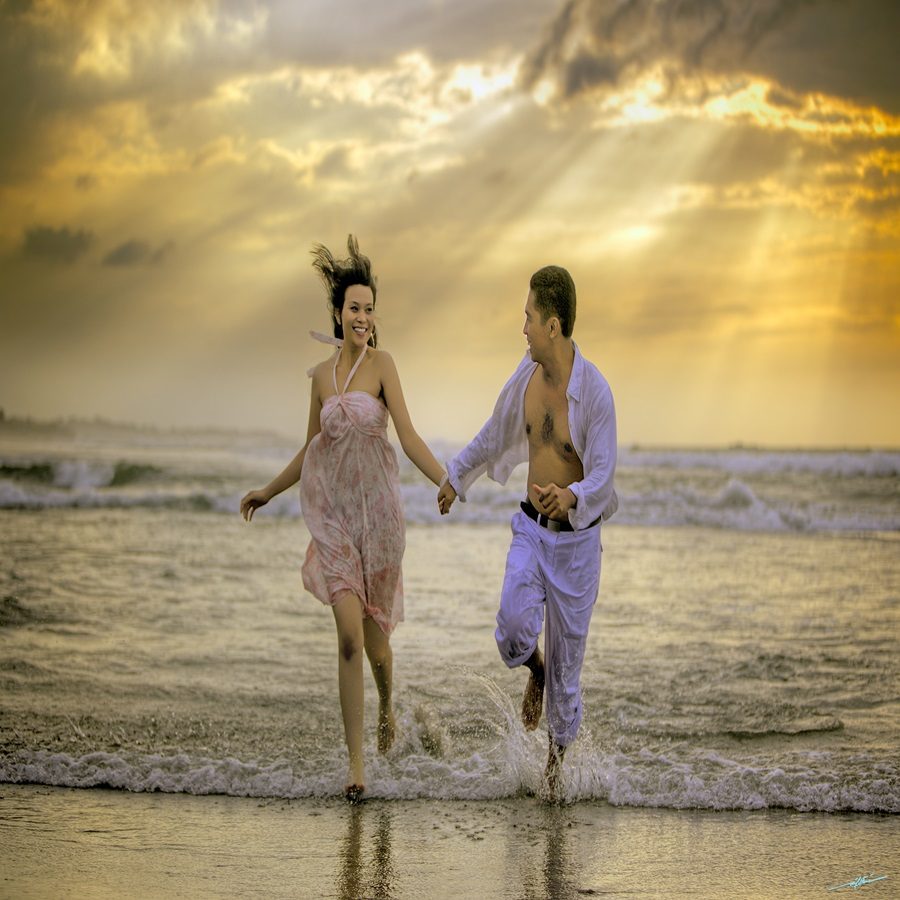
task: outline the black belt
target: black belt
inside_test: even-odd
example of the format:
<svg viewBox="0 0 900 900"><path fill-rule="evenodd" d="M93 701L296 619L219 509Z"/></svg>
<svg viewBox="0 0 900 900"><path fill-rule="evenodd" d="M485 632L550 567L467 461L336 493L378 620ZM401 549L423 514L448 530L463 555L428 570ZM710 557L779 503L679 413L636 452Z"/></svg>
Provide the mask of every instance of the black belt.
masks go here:
<svg viewBox="0 0 900 900"><path fill-rule="evenodd" d="M527 498L519 504L523 512L541 526L552 532L571 532L575 530L569 522L558 521L540 513ZM602 515L590 523L587 528L593 527L601 521Z"/></svg>
<svg viewBox="0 0 900 900"><path fill-rule="evenodd" d="M570 532L574 530L570 523L553 519L539 512L527 498L519 504L523 512L541 526L553 532Z"/></svg>

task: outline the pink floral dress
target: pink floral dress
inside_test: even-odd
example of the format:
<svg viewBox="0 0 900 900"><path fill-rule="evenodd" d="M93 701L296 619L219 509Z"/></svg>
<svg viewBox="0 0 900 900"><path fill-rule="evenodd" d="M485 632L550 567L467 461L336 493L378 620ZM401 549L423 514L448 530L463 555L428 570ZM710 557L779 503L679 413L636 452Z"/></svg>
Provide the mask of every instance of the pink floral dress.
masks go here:
<svg viewBox="0 0 900 900"><path fill-rule="evenodd" d="M402 558L405 547L405 526L400 495L397 457L387 438L388 411L383 402L365 391L346 391L365 355L363 351L347 378L342 391L338 389L336 371L339 353L335 354L333 372L335 394L324 401L321 412L321 432L310 441L303 464L300 491L303 516L312 536L301 571L304 587L325 604L332 605L341 592L350 591L361 599L365 616L371 617L387 635L403 618Z"/></svg>

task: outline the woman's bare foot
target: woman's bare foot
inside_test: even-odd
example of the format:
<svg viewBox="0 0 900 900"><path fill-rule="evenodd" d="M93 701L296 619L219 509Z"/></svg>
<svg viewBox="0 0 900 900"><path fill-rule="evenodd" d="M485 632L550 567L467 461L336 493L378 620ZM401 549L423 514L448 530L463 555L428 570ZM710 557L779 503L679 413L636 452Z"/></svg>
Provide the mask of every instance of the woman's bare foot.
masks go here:
<svg viewBox="0 0 900 900"><path fill-rule="evenodd" d="M365 781L364 766L362 758L352 758L349 765L347 779L344 789L346 799L351 803L355 803L360 801L365 790Z"/></svg>
<svg viewBox="0 0 900 900"><path fill-rule="evenodd" d="M354 784L350 784L345 787L345 797L348 803L352 805L358 804L362 802L365 789L364 785Z"/></svg>
<svg viewBox="0 0 900 900"><path fill-rule="evenodd" d="M526 730L535 730L538 726L542 715L544 684L544 675L543 660L539 651L537 649L525 664L530 669L530 675L523 698L522 711L522 721Z"/></svg>
<svg viewBox="0 0 900 900"><path fill-rule="evenodd" d="M377 730L377 744L378 752L385 755L393 745L395 738L396 724L392 708L389 705L379 704L379 710Z"/></svg>

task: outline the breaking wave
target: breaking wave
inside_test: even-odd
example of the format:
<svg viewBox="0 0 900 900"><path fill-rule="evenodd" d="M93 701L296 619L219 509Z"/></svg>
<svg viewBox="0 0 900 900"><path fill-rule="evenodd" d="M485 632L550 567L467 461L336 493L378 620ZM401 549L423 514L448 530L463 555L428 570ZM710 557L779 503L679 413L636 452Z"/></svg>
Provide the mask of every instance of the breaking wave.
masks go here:
<svg viewBox="0 0 900 900"><path fill-rule="evenodd" d="M566 763L564 792L567 801L605 801L617 806L720 810L782 808L804 811L900 813L900 771L885 762L843 774L828 768L827 753L813 753L791 766L733 761L719 751L696 751L690 758L648 749L632 753L584 751L576 747ZM83 788L113 788L136 792L158 792L292 799L340 795L344 772L340 759L314 761L217 759L183 753L131 756L99 751L78 756L34 750L0 760L0 781ZM375 766L369 775L368 795L388 799L492 800L537 792L544 744L512 739L506 744L461 759L437 759L422 750Z"/></svg>
<svg viewBox="0 0 900 900"><path fill-rule="evenodd" d="M900 454L892 452L653 451L622 449L617 476L620 504L614 525L696 526L751 531L900 531ZM235 515L241 495L250 487L265 483L289 455L266 446L249 456L246 449L190 451L172 455L170 447L149 457L100 459L83 456L48 458L37 455L0 459L0 509L167 508ZM441 518L435 505L436 492L401 455L401 488L407 521L414 524L507 523L523 494L523 478L516 472L505 487L481 478L471 490L468 504L456 503L450 518ZM302 515L295 488L274 499L262 514L293 517Z"/></svg>

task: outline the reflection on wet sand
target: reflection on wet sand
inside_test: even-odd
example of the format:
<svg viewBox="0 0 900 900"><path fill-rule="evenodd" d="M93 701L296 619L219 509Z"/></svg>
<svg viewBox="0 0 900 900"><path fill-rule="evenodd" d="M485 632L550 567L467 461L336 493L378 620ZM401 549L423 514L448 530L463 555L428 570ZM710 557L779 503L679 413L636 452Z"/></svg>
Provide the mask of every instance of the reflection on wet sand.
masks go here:
<svg viewBox="0 0 900 900"><path fill-rule="evenodd" d="M391 814L387 809L361 804L349 808L346 839L339 859L340 864L337 889L340 900L357 900L362 897L382 900L396 896L393 889L394 873L391 846ZM365 825L372 834L370 854L363 853L363 842Z"/></svg>
<svg viewBox="0 0 900 900"><path fill-rule="evenodd" d="M579 841L572 842L573 826L576 820L575 807L535 804L529 808L520 822L508 847L508 864L506 879L507 896L527 898L533 900L540 898L567 898L580 896L585 874L579 852Z"/></svg>
<svg viewBox="0 0 900 900"><path fill-rule="evenodd" d="M576 893L575 875L571 849L567 847L568 830L571 826L571 811L557 806L549 806L544 809L544 814L542 826L545 832L546 846L543 869L544 885L543 896L552 898L567 897Z"/></svg>

